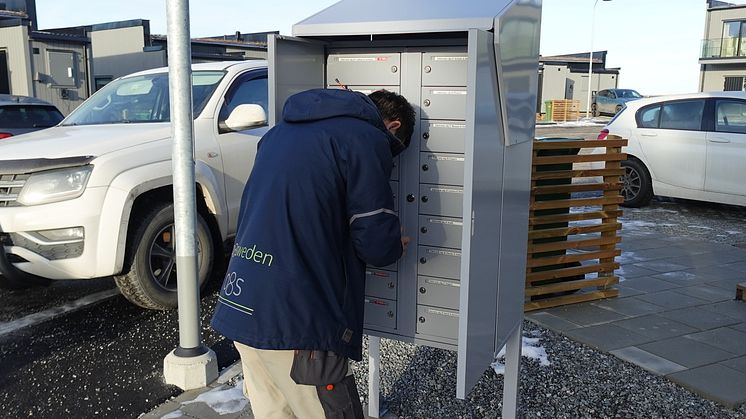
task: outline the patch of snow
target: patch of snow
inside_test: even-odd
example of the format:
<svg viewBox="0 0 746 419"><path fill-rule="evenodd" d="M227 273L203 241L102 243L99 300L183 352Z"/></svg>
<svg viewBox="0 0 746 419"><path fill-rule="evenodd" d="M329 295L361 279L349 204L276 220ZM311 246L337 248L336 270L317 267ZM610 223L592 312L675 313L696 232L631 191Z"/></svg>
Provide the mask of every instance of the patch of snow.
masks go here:
<svg viewBox="0 0 746 419"><path fill-rule="evenodd" d="M697 229L708 230L712 230L712 228L710 227L694 225L690 225L686 227L689 228Z"/></svg>
<svg viewBox="0 0 746 419"><path fill-rule="evenodd" d="M726 231L727 234L732 235L742 234L742 232L740 231Z"/></svg>
<svg viewBox="0 0 746 419"><path fill-rule="evenodd" d="M540 339L537 337L530 337L522 336L522 356L538 360L540 365L545 366L551 365L544 347L540 345ZM497 375L502 375L505 371L505 355L506 349L504 346L497 355L497 360L493 363L491 365Z"/></svg>
<svg viewBox="0 0 746 419"><path fill-rule="evenodd" d="M239 380L234 387L229 386L225 387L218 387L202 394L193 400L182 403L183 405L201 402L207 404L209 407L220 415L237 413L242 411L248 405L248 401L245 397L242 391L243 385L243 380Z"/></svg>
<svg viewBox="0 0 746 419"><path fill-rule="evenodd" d="M655 227L659 224L650 222L634 220L622 220L622 228L625 229L630 229L650 227Z"/></svg>
<svg viewBox="0 0 746 419"><path fill-rule="evenodd" d="M161 417L161 419L175 419L184 417L184 413L181 409L174 411L167 414Z"/></svg>

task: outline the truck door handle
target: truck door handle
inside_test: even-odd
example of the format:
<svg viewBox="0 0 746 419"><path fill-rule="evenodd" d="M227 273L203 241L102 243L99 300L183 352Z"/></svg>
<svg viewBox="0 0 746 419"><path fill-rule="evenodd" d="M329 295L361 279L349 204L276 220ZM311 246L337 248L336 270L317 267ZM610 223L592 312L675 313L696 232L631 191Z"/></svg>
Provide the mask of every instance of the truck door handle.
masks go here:
<svg viewBox="0 0 746 419"><path fill-rule="evenodd" d="M648 137L656 137L659 135L656 133L641 133L641 136Z"/></svg>
<svg viewBox="0 0 746 419"><path fill-rule="evenodd" d="M731 141L727 139L721 138L711 138L707 140L712 143L730 143Z"/></svg>

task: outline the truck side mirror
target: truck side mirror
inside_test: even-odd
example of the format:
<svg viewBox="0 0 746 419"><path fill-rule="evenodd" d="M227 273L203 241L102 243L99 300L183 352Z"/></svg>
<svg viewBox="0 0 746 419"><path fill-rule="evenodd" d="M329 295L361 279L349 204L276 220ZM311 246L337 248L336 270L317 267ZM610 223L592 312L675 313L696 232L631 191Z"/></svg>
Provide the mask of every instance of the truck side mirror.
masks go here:
<svg viewBox="0 0 746 419"><path fill-rule="evenodd" d="M224 123L225 128L231 131L239 131L255 127L262 126L267 124L267 115L264 109L260 105L254 104L240 104L230 114Z"/></svg>

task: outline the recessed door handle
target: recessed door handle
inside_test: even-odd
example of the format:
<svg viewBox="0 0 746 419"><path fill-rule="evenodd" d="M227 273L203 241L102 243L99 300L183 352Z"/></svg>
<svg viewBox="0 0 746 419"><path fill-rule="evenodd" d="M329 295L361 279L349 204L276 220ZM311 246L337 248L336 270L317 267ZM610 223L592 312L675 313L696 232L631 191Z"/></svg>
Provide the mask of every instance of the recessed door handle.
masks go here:
<svg viewBox="0 0 746 419"><path fill-rule="evenodd" d="M727 139L721 138L711 138L707 140L712 143L730 143L731 141Z"/></svg>
<svg viewBox="0 0 746 419"><path fill-rule="evenodd" d="M648 137L656 137L659 135L656 133L641 133L641 136Z"/></svg>

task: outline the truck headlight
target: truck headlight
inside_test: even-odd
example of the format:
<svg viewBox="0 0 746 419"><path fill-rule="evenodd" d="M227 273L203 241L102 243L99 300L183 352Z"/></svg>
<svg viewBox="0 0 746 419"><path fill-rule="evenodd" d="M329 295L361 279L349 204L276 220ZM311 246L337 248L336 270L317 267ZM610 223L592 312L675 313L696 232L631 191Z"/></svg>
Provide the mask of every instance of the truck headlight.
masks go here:
<svg viewBox="0 0 746 419"><path fill-rule="evenodd" d="M38 205L72 199L79 197L84 191L93 168L92 164L87 166L83 166L36 173L31 175L22 189L16 201L24 206Z"/></svg>

